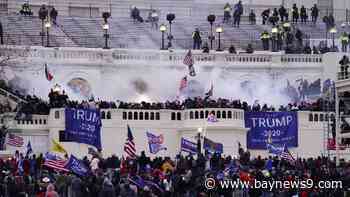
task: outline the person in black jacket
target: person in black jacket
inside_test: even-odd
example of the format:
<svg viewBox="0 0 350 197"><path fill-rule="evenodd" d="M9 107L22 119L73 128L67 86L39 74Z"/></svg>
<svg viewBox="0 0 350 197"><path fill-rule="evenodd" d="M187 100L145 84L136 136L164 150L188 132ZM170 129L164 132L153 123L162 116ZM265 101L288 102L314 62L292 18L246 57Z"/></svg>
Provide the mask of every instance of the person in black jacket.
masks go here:
<svg viewBox="0 0 350 197"><path fill-rule="evenodd" d="M280 16L281 22L284 22L286 20L287 22L288 18L288 14L287 11L284 7L282 4L278 11Z"/></svg>
<svg viewBox="0 0 350 197"><path fill-rule="evenodd" d="M201 41L202 43L200 32L198 28L197 27L193 33L192 32L193 44L193 49L200 49L201 47Z"/></svg>
<svg viewBox="0 0 350 197"><path fill-rule="evenodd" d="M301 23L305 23L306 24L308 16L307 17L307 12L305 7L303 5L300 9L300 13Z"/></svg>
<svg viewBox="0 0 350 197"><path fill-rule="evenodd" d="M297 23L298 22L299 14L298 9L296 5L297 4L293 4L292 13L292 21L293 23Z"/></svg>
<svg viewBox="0 0 350 197"><path fill-rule="evenodd" d="M319 12L319 11L316 4L314 4L314 5L311 9L312 22L315 24L316 24Z"/></svg>
<svg viewBox="0 0 350 197"><path fill-rule="evenodd" d="M270 9L267 9L263 11L261 15L262 17L262 25L265 25L267 20L268 20L268 19L270 15Z"/></svg>
<svg viewBox="0 0 350 197"><path fill-rule="evenodd" d="M58 13L56 9L53 7L50 12L50 17L51 19L53 24L56 25L56 21Z"/></svg>

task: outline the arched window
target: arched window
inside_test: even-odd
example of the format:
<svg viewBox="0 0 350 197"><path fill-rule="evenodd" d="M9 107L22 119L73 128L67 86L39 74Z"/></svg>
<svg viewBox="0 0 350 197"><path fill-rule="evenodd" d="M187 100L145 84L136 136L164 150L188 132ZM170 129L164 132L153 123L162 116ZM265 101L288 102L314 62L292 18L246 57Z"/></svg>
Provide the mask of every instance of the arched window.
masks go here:
<svg viewBox="0 0 350 197"><path fill-rule="evenodd" d="M149 112L145 112L145 120L149 120Z"/></svg>
<svg viewBox="0 0 350 197"><path fill-rule="evenodd" d="M105 111L102 111L101 114L101 119L105 119L106 118L105 113Z"/></svg>
<svg viewBox="0 0 350 197"><path fill-rule="evenodd" d="M318 114L314 114L314 121L318 121Z"/></svg>
<svg viewBox="0 0 350 197"><path fill-rule="evenodd" d="M232 111L228 111L228 119L232 119Z"/></svg>
<svg viewBox="0 0 350 197"><path fill-rule="evenodd" d="M125 112L123 112L122 116L123 120L126 120L127 118L127 113Z"/></svg>
<svg viewBox="0 0 350 197"><path fill-rule="evenodd" d="M190 111L190 119L193 119L194 117L193 111Z"/></svg>
<svg viewBox="0 0 350 197"><path fill-rule="evenodd" d="M59 117L59 111L55 111L54 115L55 119L59 119L60 115Z"/></svg>
<svg viewBox="0 0 350 197"><path fill-rule="evenodd" d="M205 118L207 118L209 114L209 111L207 109L205 112Z"/></svg>
<svg viewBox="0 0 350 197"><path fill-rule="evenodd" d="M176 115L175 112L171 112L171 120L175 120L176 116L175 118Z"/></svg>
<svg viewBox="0 0 350 197"><path fill-rule="evenodd" d="M138 120L138 112L134 112L134 120Z"/></svg>
<svg viewBox="0 0 350 197"><path fill-rule="evenodd" d="M226 119L226 111L222 111L222 118L225 119Z"/></svg>
<svg viewBox="0 0 350 197"><path fill-rule="evenodd" d="M107 113L107 119L111 119L111 112L109 110Z"/></svg>
<svg viewBox="0 0 350 197"><path fill-rule="evenodd" d="M150 115L150 120L154 120L154 112L151 112Z"/></svg>
<svg viewBox="0 0 350 197"><path fill-rule="evenodd" d="M325 121L328 121L329 119L329 117L327 113L325 116Z"/></svg>
<svg viewBox="0 0 350 197"><path fill-rule="evenodd" d="M195 111L195 119L199 119L199 115L198 111Z"/></svg>
<svg viewBox="0 0 350 197"><path fill-rule="evenodd" d="M177 120L181 120L181 112L177 112Z"/></svg>
<svg viewBox="0 0 350 197"><path fill-rule="evenodd" d="M309 121L313 121L313 114L311 112L309 115Z"/></svg>
<svg viewBox="0 0 350 197"><path fill-rule="evenodd" d="M216 118L221 119L221 111L217 111L217 113Z"/></svg>
<svg viewBox="0 0 350 197"><path fill-rule="evenodd" d="M143 120L144 116L143 118L144 113L142 112L140 112L139 115L139 120Z"/></svg>
<svg viewBox="0 0 350 197"><path fill-rule="evenodd" d="M204 119L204 112L202 111L200 111L200 119Z"/></svg>
<svg viewBox="0 0 350 197"><path fill-rule="evenodd" d="M156 120L160 120L160 113L158 112L156 112Z"/></svg>
<svg viewBox="0 0 350 197"><path fill-rule="evenodd" d="M132 112L128 112L128 120L132 120Z"/></svg>

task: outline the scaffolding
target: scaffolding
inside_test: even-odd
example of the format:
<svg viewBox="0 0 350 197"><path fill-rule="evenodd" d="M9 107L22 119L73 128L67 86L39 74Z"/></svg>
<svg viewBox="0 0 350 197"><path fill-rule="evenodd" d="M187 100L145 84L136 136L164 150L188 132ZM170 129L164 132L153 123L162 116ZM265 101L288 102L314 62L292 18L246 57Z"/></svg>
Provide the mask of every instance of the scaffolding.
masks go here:
<svg viewBox="0 0 350 197"><path fill-rule="evenodd" d="M330 139L334 138L332 133L335 125L332 124L334 124L335 116L335 110L334 105L331 104L334 102L334 95L332 92L332 90L328 90L322 94L322 109L324 113L323 130L323 155L327 157L331 157L333 153L329 150L333 147L330 147Z"/></svg>

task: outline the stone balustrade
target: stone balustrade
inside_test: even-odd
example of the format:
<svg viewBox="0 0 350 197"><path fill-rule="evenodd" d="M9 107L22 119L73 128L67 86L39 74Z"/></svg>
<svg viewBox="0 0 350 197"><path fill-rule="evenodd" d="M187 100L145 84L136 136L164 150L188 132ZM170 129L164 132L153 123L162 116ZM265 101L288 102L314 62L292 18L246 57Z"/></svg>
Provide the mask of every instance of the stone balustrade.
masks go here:
<svg viewBox="0 0 350 197"><path fill-rule="evenodd" d="M206 121L208 114L213 113L217 119L218 123L228 121L236 121L240 122L240 126L244 124L244 111L240 109L226 108L204 108L200 109L172 110L148 110L126 109L101 109L101 117L102 121L122 121L120 122L129 121L157 121L170 122L174 121L177 122L182 121L191 122ZM48 117L51 115L32 115L31 118L16 120L14 120L15 113L8 113L11 117L13 123L11 127L24 129L29 128L48 128L49 126L48 120L62 120L64 123L64 109L53 109L50 114L54 117ZM312 122L316 123L330 120L334 118L334 114L323 112L307 112L308 116L305 122ZM0 123L1 125L10 119L4 113L0 118Z"/></svg>
<svg viewBox="0 0 350 197"><path fill-rule="evenodd" d="M57 61L68 61L79 62L84 61L93 63L97 62L101 62L117 64L132 64L144 62L156 63L159 62L176 65L182 65L182 63L187 51L183 50L168 51L152 50L122 49L113 49L109 50L85 48L81 48L77 47L73 48L48 48L32 46L34 47L12 46L0 46L0 54L3 56L14 56L22 58ZM250 64L267 65L273 63L277 65L292 64L297 63L322 65L323 61L323 55L299 54L276 54L267 52L250 54L230 54L226 52L215 52L207 54L196 50L192 52L196 65L218 64L216 63L227 64Z"/></svg>

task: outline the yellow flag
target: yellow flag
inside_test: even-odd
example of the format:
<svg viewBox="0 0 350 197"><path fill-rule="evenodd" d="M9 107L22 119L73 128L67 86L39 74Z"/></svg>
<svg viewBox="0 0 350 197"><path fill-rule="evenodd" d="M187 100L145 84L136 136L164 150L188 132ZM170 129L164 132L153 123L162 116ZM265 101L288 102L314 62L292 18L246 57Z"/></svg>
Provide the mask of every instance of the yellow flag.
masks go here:
<svg viewBox="0 0 350 197"><path fill-rule="evenodd" d="M52 140L53 144L51 150L55 152L58 152L67 154L67 152L62 145L57 142L53 139Z"/></svg>

